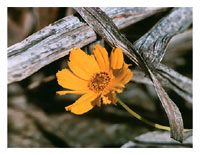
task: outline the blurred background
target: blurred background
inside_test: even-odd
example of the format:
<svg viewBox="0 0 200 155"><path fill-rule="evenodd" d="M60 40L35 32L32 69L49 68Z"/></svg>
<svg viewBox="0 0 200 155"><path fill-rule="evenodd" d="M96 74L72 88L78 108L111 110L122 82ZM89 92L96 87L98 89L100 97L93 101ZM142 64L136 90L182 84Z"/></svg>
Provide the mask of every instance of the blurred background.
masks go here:
<svg viewBox="0 0 200 155"><path fill-rule="evenodd" d="M64 107L74 102L79 96L70 94L62 96L55 95L57 90L63 90L58 84L55 76L58 70L67 67L68 56L66 56L48 65L24 80L17 82L8 85L8 147L101 147L105 148L110 147L125 147L131 142L133 147L192 147L191 141L184 144L173 143L167 141L169 135L155 129L134 118L119 105L104 105L100 108L96 107L83 115L76 115L65 111ZM27 37L52 23L64 17L77 13L71 8L8 8L8 47L23 40ZM168 120L166 115L158 98L153 86L137 82L133 80L128 84L123 93L118 95L127 105L145 118L153 122L168 126ZM178 44L176 44L168 47L167 51L162 63L173 69L183 75L192 79L192 37ZM156 14L126 28L121 31L132 43L143 35L158 21L170 11L168 8L167 10ZM178 106L182 114L184 122L185 128L192 128L192 104L186 101L170 89L165 88L171 98ZM101 43L110 53L111 49L105 42L101 40ZM84 52L90 50L88 46L83 48ZM156 135L165 139L158 139L156 144ZM152 136L155 140L153 143L149 141ZM192 35L192 27L187 31ZM125 57L127 64L132 62ZM137 69L134 64L131 69Z"/></svg>

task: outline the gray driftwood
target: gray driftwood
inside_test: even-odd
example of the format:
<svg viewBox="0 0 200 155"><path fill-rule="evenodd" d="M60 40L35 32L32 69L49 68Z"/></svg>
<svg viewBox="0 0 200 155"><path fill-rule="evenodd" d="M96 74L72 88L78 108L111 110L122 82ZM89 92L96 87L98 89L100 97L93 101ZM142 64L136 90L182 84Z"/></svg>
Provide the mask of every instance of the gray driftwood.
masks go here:
<svg viewBox="0 0 200 155"><path fill-rule="evenodd" d="M162 59L165 53L166 48L168 44L168 43L172 37L186 30L192 23L192 8L187 7L189 8L174 8L169 15L168 15L162 19L149 31L138 40L134 43L135 48L140 52L148 65L151 69L155 69L158 66Z"/></svg>
<svg viewBox="0 0 200 155"><path fill-rule="evenodd" d="M162 64L160 64L157 68L156 72L158 73L156 75L160 82L161 82L162 86L172 89L174 91L188 102L192 104L192 85L193 87L192 81L191 79L180 74L176 72L170 68ZM184 53L184 51L186 51L192 49L192 30L189 30L175 36L171 39L168 45L167 51L165 52L172 52L177 53L177 57ZM140 83L153 84L149 78L144 76L146 75L144 73L140 71L134 70L133 72L134 76L132 80ZM165 55L165 56L168 62L171 58L172 60L174 58L170 56L172 55L171 53L169 56Z"/></svg>
<svg viewBox="0 0 200 155"><path fill-rule="evenodd" d="M154 84L156 90L166 112L168 116L171 129L171 135L175 140L181 141L184 139L183 132L183 124L181 115L178 109L168 96L164 90L161 86L156 76L157 74L162 75L155 68L161 60L164 54L169 39L163 41L163 45L159 46L165 50L160 51L158 61L146 61L146 56L142 55L143 51L138 49L136 43L134 47L119 31L117 27L124 28L122 27L128 26L126 22L119 22L117 26L112 21L103 11L97 8L76 8L83 18L91 25L93 29L87 26L85 23L80 21L79 18L72 16L67 17L60 20L38 32L29 37L20 43L14 45L8 48L8 83L11 83L15 81L19 81L29 76L44 66L68 54L71 49L75 47L82 47L96 40L96 35L93 30L94 29L99 34L113 46L118 46L122 48L125 53L130 59L141 67L146 74L150 77ZM135 13L128 13L128 18L126 13L117 14L116 10L116 16L112 18L117 25L117 20L123 20L127 19L127 23ZM162 8L150 8L150 11L145 10L142 18L136 15L135 22L144 18L158 11L162 11ZM170 37L170 38L174 35L183 31L187 26L185 28L173 29L174 33ZM178 10L188 10L188 8L177 8L171 11L171 15ZM157 50L152 50L153 55L159 54ZM155 76L151 69L155 69ZM188 18L190 14L184 13ZM156 62L157 65L148 64ZM178 80L184 80L177 76ZM171 32L164 31L165 34ZM135 23L131 20L130 24ZM162 21L157 24L162 23ZM157 27L155 25L154 29ZM165 78L167 76L162 76ZM162 36L162 33L159 34ZM168 73L171 75L171 72ZM141 45L138 47L142 47Z"/></svg>
<svg viewBox="0 0 200 155"><path fill-rule="evenodd" d="M136 148L134 147L140 148L144 148L153 147L158 148L156 147L163 148L178 148L176 147L185 148L191 148L193 144L192 139L194 137L190 137L187 139L182 143L181 144L174 140L170 138L169 137L169 132L153 131L152 132L148 132L140 135L136 137L131 141L129 141L120 147L125 148Z"/></svg>
<svg viewBox="0 0 200 155"><path fill-rule="evenodd" d="M184 139L183 122L181 114L177 106L176 105L169 97L152 71L152 68L146 60L142 53L143 51L138 50L136 44L135 46L132 44L122 35L121 34L116 26L110 18L99 8L75 8L87 23L105 40L112 46L116 47L120 47L127 56L135 63L140 66L140 67L151 79L154 85L155 89L162 104L165 110L169 120L170 128L171 128L170 133L171 137L178 141L183 141ZM173 34L176 34L180 32L179 29L173 29L172 28ZM162 41L165 46L164 51L166 47L168 42ZM174 10L169 14L174 14L173 13L180 8ZM158 22L158 25L162 24L162 22ZM176 15L174 18L178 19L177 18ZM186 9L188 8L184 8L182 9ZM169 32L165 32L163 33L167 33ZM163 54L158 54L161 55Z"/></svg>
<svg viewBox="0 0 200 155"><path fill-rule="evenodd" d="M23 41L12 46L8 48L8 83L10 83L23 80L24 79L36 72L41 68L58 59L64 56L68 55L69 51L74 48L80 48L96 40L96 35L92 29L85 23L75 16L68 16L50 25L30 36ZM113 20L119 28L124 28L151 15L156 13L162 11L166 10L168 8L102 8Z"/></svg>

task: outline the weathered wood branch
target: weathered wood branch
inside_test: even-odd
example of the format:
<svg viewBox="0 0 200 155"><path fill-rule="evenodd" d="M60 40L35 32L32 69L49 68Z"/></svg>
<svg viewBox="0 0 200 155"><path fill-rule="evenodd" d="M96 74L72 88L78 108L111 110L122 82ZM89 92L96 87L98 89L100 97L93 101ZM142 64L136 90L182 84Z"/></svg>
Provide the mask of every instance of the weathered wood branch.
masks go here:
<svg viewBox="0 0 200 155"><path fill-rule="evenodd" d="M192 23L192 8L187 7L189 8L174 8L171 12L170 14L165 17L164 17L149 31L138 40L134 43L135 48L140 52L150 68L154 70L159 64L161 61L165 53L166 48L168 44L168 43L172 37L186 30Z"/></svg>
<svg viewBox="0 0 200 155"><path fill-rule="evenodd" d="M101 9L97 8L75 8L84 19L96 32L97 33L112 46L116 47L120 47L127 56L134 62L139 65L142 70L150 77L154 84L154 86L158 95L159 99L160 99L168 117L170 126L171 127L170 134L171 132L171 137L179 141L183 141L184 139L183 122L181 114L178 108L174 102L172 101L164 90L156 77L152 72L151 69L144 59L144 58L138 50L120 33L116 26L112 21Z"/></svg>
<svg viewBox="0 0 200 155"><path fill-rule="evenodd" d="M176 72L168 67L164 65L160 64L157 68L156 71L156 75L159 80L163 79L162 82L162 83L167 83L162 85L167 85L178 94L190 103L192 103L192 83L191 79L187 78ZM181 79L183 80L180 80Z"/></svg>
<svg viewBox="0 0 200 155"><path fill-rule="evenodd" d="M36 72L41 68L58 59L68 54L71 49L76 48L80 48L96 40L96 35L93 30L78 18L74 16L68 16L50 25L30 36L23 41L12 46L8 48L8 84L16 81L20 81L31 75ZM116 25L120 28L124 28L132 24L145 18L158 12L166 10L168 8L102 8L114 21Z"/></svg>
<svg viewBox="0 0 200 155"><path fill-rule="evenodd" d="M175 92L184 99L191 104L192 104L192 80L178 73L166 66L159 64L165 67L167 67L167 69L162 70L163 73L158 74L157 77L158 79L161 83L163 87L169 88ZM192 49L192 32L190 29L189 31L185 31L185 32L175 36L170 40L167 50L169 52L176 52L177 56L178 56L185 53L183 52ZM132 81L146 84L153 85L152 81L141 71L135 70L134 68L133 72L134 78L133 76ZM43 78L41 81L35 81L28 86L29 89L33 89L39 86L41 83L51 81L49 80L53 80L56 78L55 75L51 75L51 76ZM99 40L101 41L96 41L88 46L86 46L84 51L88 51L92 52L91 48L93 48L95 44L103 44L103 40ZM165 73L165 71L168 76L163 76L159 74L161 74ZM167 59L168 62L171 58L170 54ZM165 57L166 59L166 54Z"/></svg>
<svg viewBox="0 0 200 155"><path fill-rule="evenodd" d="M160 82L163 87L169 88L175 92L189 103L192 104L192 82L189 78L185 77L180 74L179 74L173 70L172 70L165 66L161 64L160 64L158 68L159 72L159 74L156 74L156 76ZM153 85L152 81L147 77L145 77L145 74L141 71L133 70L134 77L131 79L136 82L141 83L152 85ZM181 77L182 81L179 80Z"/></svg>
<svg viewBox="0 0 200 155"><path fill-rule="evenodd" d="M192 104L192 86L193 88L192 80L180 74L168 67L162 64L161 64L157 67L156 74L156 75L158 79L161 83L163 87L169 88L174 91L188 102ZM190 29L189 31L185 31L185 32L175 36L172 38L168 45L167 51L170 52L175 52L179 54L177 56L181 55L184 51L185 50L191 50L192 48L192 32ZM153 85L153 84L151 81L148 77L145 77L145 75L143 72L134 70L133 72L134 76L132 80L137 82L142 83ZM171 54L170 54L167 59L167 60L172 59Z"/></svg>
<svg viewBox="0 0 200 155"><path fill-rule="evenodd" d="M60 20L38 32L29 37L20 43L16 44L12 46L8 49L8 83L21 80L29 76L44 66L68 54L71 49L75 47L82 47L96 40L96 35L92 29L88 27L85 23L80 21L77 17L70 16ZM170 125L172 129L171 132L172 137L180 141L184 140L183 139L183 125L181 115L175 104L171 100L165 92L144 59L143 55L141 55L139 50L128 41L125 37L121 35L117 28L110 18L108 18L99 8L98 12L95 8L91 8L89 15L93 16L91 21L96 22L92 27L102 36L105 36L100 33L103 33L108 36L102 37L109 42L113 46L117 46L121 47L124 51L130 58L134 62L140 66L151 79L154 83L157 92L167 113L169 120ZM120 15L116 13L116 16L112 18L117 21L114 22L124 19L128 22L133 15L122 14ZM141 16L136 16L137 21L146 17L150 15L154 11L146 12L144 10L144 15L141 19ZM125 22L120 22L123 29L123 25L127 26ZM162 8L160 9L154 8L155 12L162 10ZM164 75L162 79L169 77L165 76ZM156 75L159 74L160 75L162 73L157 72ZM172 77L171 74L172 72L167 73ZM134 23L131 19L130 24ZM95 24L99 25L96 28L95 28ZM178 76L178 80L185 81L179 78ZM102 16L104 20L101 19ZM161 60L163 56L161 55ZM120 27L120 24L117 26Z"/></svg>
<svg viewBox="0 0 200 155"><path fill-rule="evenodd" d="M167 48L169 42L172 37L186 30L192 23L192 8L174 8L171 12L170 14L163 18L150 30L147 33L134 43L135 48L140 52L149 66L153 71L156 67L158 68L154 71L157 78L161 81L162 85L169 87L189 102L192 103L192 82L193 81L188 78L181 75L168 67L164 65L159 65L164 55ZM190 36L191 38L192 33L190 32L189 38ZM187 35L186 34L185 38L189 36ZM180 36L183 38L183 36L179 35Z"/></svg>
<svg viewBox="0 0 200 155"><path fill-rule="evenodd" d="M167 48L166 53L163 59L164 61L165 59L167 63L168 62L174 58L174 56L180 57L186 53L187 52L191 50L192 50L193 34L193 33L192 29L190 29L173 37L170 41Z"/></svg>

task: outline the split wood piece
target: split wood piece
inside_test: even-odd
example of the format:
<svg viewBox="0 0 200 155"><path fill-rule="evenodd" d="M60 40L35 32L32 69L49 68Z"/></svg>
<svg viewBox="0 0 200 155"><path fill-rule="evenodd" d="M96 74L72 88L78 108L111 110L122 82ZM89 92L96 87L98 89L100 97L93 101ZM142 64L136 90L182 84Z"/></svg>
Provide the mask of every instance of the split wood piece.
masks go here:
<svg viewBox="0 0 200 155"><path fill-rule="evenodd" d="M175 92L189 103L192 104L193 100L192 99L192 92L193 84L191 79L187 77L182 75L170 68L162 64L159 64L157 68L155 72L156 72L156 76L161 83L163 87L169 88ZM175 57L179 57L183 55L187 52L191 50L192 50L192 30L190 29L173 37L170 41L167 48L166 53L164 57L166 63L167 62L171 60L171 59ZM134 77L131 79L136 82L148 84L153 85L153 84L149 78L144 76L146 75L143 72L136 70L133 71Z"/></svg>
<svg viewBox="0 0 200 155"><path fill-rule="evenodd" d="M189 103L192 104L192 89L193 85L191 79L182 75L178 73L172 69L162 64L160 64L160 66L156 69L160 70L156 75L158 79L161 83L163 87L168 88L169 88L175 92L183 98ZM184 51L191 50L192 48L192 31L190 30L182 33L173 37L170 41L168 45L167 51L169 52L175 52L174 54L178 53L177 57L178 56L186 52ZM134 77L132 78L132 82L133 81L146 84L153 85L152 81L141 71L135 70L134 68L133 73ZM46 77L38 81L33 81L28 87L28 89L33 89L39 86L40 86L41 83L46 82L50 80L54 80L56 78L55 75L50 75L52 76ZM91 49L93 48L95 44L100 44L103 46L104 42L103 40L99 40L92 43L85 47L84 51L90 51L87 53L91 54L92 53ZM172 57L171 54L167 57ZM165 57L166 59L167 52L166 53ZM170 58L167 58L168 62Z"/></svg>
<svg viewBox="0 0 200 155"><path fill-rule="evenodd" d="M140 53L145 60L149 67L153 70L159 65L165 53L168 43L172 37L186 30L192 23L192 8L188 7L184 8L174 8L167 16L162 18L155 26L154 25L150 31L149 31L134 43L134 46Z"/></svg>
<svg viewBox="0 0 200 155"><path fill-rule="evenodd" d="M150 77L154 84L155 89L168 117L171 130L170 129L170 133L171 137L178 141L182 142L184 139L183 121L182 118L181 114L178 108L175 103L171 100L159 82L156 77L152 72L148 65L137 49L122 35L121 34L116 26L110 18L99 8L75 8L87 23L105 40L112 46L116 47L120 47L123 51L134 63L138 64L143 71Z"/></svg>
<svg viewBox="0 0 200 155"><path fill-rule="evenodd" d="M96 35L92 29L85 23L81 21L78 17L74 16L68 16L63 18L35 33L24 40L8 48L8 84L13 82L20 81L28 77L43 67L51 63L64 56L68 55L69 51L74 48L80 48L91 43L97 39ZM152 15L158 12L164 11L168 8L132 8L102 8L114 21L119 28L124 28L128 26Z"/></svg>

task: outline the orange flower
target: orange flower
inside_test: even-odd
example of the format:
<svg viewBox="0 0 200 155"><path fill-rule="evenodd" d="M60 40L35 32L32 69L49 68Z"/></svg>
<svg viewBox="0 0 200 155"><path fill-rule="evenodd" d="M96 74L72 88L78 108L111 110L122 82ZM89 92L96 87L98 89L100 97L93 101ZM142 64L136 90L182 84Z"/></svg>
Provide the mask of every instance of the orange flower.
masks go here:
<svg viewBox="0 0 200 155"><path fill-rule="evenodd" d="M56 76L57 78L58 84L67 89L71 89L72 90L61 91L57 91L57 94L64 95L69 93L76 94L83 94L76 102L70 105L65 107L66 110L71 112L75 114L82 114L87 112L93 108L96 105L100 107L101 105L101 98L104 104L109 104L111 103L116 104L116 96L115 91L121 93L123 89L124 85L130 81L132 77L132 72L128 69L128 65L124 61L122 50L118 48L113 49L111 53L110 60L106 49L97 44L93 50L93 55L88 55L81 50L80 48L74 49L70 52L70 55L68 65L70 69L63 69L57 72Z"/></svg>

